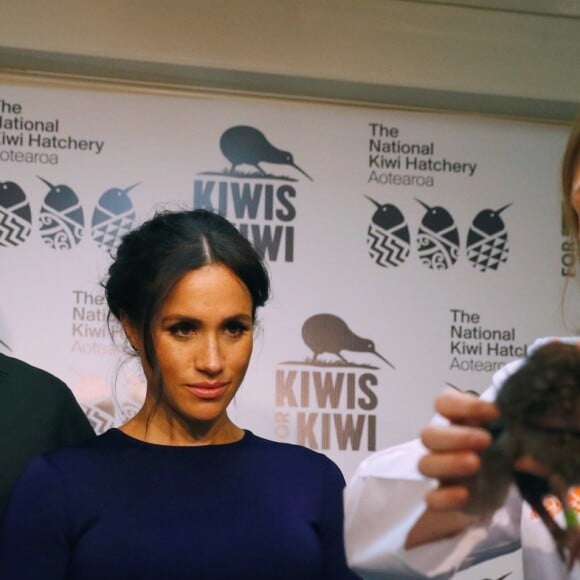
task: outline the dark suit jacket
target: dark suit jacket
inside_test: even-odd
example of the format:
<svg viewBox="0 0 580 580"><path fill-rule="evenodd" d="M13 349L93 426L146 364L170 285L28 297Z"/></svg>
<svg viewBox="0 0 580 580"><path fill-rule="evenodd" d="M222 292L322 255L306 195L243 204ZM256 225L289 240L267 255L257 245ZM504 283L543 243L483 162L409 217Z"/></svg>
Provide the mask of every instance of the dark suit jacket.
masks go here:
<svg viewBox="0 0 580 580"><path fill-rule="evenodd" d="M62 381L49 373L19 360L0 353L0 514L4 508L14 482L30 459L42 453L66 445L88 439L94 435L93 429L71 391Z"/></svg>

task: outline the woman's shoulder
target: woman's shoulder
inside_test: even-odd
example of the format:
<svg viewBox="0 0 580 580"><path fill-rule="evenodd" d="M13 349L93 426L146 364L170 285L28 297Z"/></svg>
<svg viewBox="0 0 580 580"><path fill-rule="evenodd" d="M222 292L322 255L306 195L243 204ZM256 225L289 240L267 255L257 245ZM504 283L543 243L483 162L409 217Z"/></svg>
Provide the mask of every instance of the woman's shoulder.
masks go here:
<svg viewBox="0 0 580 580"><path fill-rule="evenodd" d="M290 462L301 463L306 465L317 466L321 468L327 468L333 466L337 468L336 464L326 455L320 451L314 450L302 445L285 441L277 441L258 436L250 431L246 431L246 436L248 439L248 447L253 448L260 451L274 460L278 460L282 462Z"/></svg>
<svg viewBox="0 0 580 580"><path fill-rule="evenodd" d="M63 465L81 463L88 459L92 461L100 457L107 457L112 448L118 447L118 441L115 435L116 429L110 429L102 434L88 439L84 441L62 446L58 448L40 455L37 459L41 459L48 464L58 467Z"/></svg>
<svg viewBox="0 0 580 580"><path fill-rule="evenodd" d="M97 472L108 471L108 466L103 466L103 462L107 462L110 454L102 451L108 446L107 441L109 437L107 433L81 442L63 446L48 452L43 453L29 460L26 466L20 475L17 484L25 488L35 481L34 485L42 486L48 483L60 482L59 485L74 486L79 482L92 479Z"/></svg>
<svg viewBox="0 0 580 580"><path fill-rule="evenodd" d="M271 450L274 452L288 453L290 454L295 453L301 455L326 457L320 452L312 449L300 444L286 441L275 440L257 435L251 431L246 430L246 436L251 444L262 448Z"/></svg>

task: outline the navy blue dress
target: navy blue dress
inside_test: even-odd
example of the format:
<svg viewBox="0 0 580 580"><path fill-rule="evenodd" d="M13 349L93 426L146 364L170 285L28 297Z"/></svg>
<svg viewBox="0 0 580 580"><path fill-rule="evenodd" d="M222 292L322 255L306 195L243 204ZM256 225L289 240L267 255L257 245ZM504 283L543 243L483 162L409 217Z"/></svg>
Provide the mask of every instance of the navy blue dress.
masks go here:
<svg viewBox="0 0 580 580"><path fill-rule="evenodd" d="M241 441L223 445L180 447L144 443L114 428L94 440L46 454L32 461L18 482L4 515L0 536L0 577L4 580L42 579L47 580L161 580L239 580L337 580L357 578L346 567L343 545L342 475L336 465L323 455L300 446L269 441L246 431Z"/></svg>

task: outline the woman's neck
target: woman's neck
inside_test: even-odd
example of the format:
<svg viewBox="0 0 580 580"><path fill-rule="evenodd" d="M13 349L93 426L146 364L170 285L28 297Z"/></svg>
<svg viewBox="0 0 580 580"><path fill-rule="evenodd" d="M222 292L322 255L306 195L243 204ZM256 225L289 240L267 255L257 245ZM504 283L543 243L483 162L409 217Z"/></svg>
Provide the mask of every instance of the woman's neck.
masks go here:
<svg viewBox="0 0 580 580"><path fill-rule="evenodd" d="M145 406L131 419L120 427L121 431L130 436L140 440L155 444L180 446L216 445L236 442L242 439L244 435L244 431L233 423L226 414L215 421L191 421L184 418L178 418L170 416L162 409L150 410Z"/></svg>

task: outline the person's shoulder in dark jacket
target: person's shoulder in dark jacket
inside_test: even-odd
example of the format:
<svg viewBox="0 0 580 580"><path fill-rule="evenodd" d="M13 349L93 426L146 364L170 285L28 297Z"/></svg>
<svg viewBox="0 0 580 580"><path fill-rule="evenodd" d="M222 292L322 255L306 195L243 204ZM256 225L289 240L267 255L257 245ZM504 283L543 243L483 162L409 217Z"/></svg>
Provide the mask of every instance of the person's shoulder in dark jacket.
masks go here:
<svg viewBox="0 0 580 580"><path fill-rule="evenodd" d="M16 479L26 464L37 455L65 446L87 440L95 436L94 430L73 393L63 381L50 373L16 358L0 354L0 512Z"/></svg>

